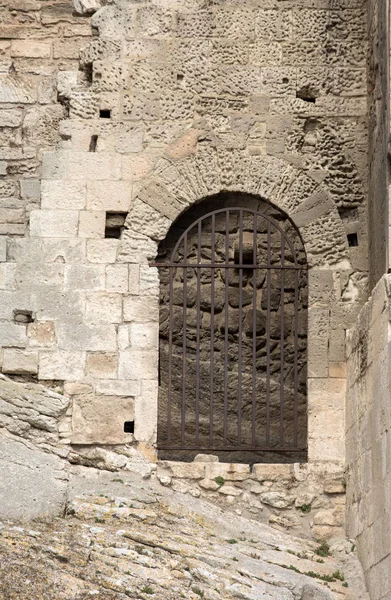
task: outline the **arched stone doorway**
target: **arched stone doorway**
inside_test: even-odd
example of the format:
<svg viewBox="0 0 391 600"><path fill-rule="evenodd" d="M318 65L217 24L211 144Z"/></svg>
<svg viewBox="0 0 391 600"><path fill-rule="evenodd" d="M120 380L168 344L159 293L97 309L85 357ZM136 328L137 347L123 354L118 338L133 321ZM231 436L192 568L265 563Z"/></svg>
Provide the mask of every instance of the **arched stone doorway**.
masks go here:
<svg viewBox="0 0 391 600"><path fill-rule="evenodd" d="M160 350L158 439L159 457L177 460L191 460L200 452L217 454L221 460L241 462L295 462L307 460L307 265L304 247L297 229L282 211L254 196L240 193L222 193L193 206L176 221L159 247L158 263L160 274Z"/></svg>

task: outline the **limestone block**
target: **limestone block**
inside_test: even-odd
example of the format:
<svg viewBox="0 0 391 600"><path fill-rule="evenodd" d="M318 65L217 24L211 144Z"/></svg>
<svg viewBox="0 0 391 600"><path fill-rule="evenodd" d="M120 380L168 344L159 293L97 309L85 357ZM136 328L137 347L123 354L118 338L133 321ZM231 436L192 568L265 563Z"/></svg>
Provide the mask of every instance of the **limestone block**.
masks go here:
<svg viewBox="0 0 391 600"><path fill-rule="evenodd" d="M218 456L212 455L203 454L199 454L194 458L194 462L202 462L204 463L219 462L219 460Z"/></svg>
<svg viewBox="0 0 391 600"><path fill-rule="evenodd" d="M150 322L158 320L158 306L155 299L146 299L135 296L125 296L124 299L123 309L124 313L124 321L144 323Z"/></svg>
<svg viewBox="0 0 391 600"><path fill-rule="evenodd" d="M76 289L81 291L82 290L95 291L104 290L105 284L105 269L103 265L88 266L86 265L67 265L65 268L65 290L71 290Z"/></svg>
<svg viewBox="0 0 391 600"><path fill-rule="evenodd" d="M85 257L85 241L74 239L53 239L26 238L20 239L14 238L9 240L9 260L14 262L43 264L41 263L76 263L83 262Z"/></svg>
<svg viewBox="0 0 391 600"><path fill-rule="evenodd" d="M89 385L84 383L76 382L65 382L64 385L64 393L68 395L69 396L90 394L92 391L92 387Z"/></svg>
<svg viewBox="0 0 391 600"><path fill-rule="evenodd" d="M143 380L141 386L141 394L135 398L135 433L134 435L136 440L148 442L152 444L156 443L158 412L158 382L153 380L149 381Z"/></svg>
<svg viewBox="0 0 391 600"><path fill-rule="evenodd" d="M143 350L129 349L119 353L119 376L121 379L132 380L140 379L145 380L152 380L157 378L158 356L157 350Z"/></svg>
<svg viewBox="0 0 391 600"><path fill-rule="evenodd" d="M131 323L129 326L129 334L130 344L132 348L153 349L157 347L159 334L159 330L158 323L154 322L152 323Z"/></svg>
<svg viewBox="0 0 391 600"><path fill-rule="evenodd" d="M129 268L136 268L132 270L138 270L138 265L130 265L122 264L114 264L106 266L106 291L111 292L128 293L128 288ZM138 293L137 291L134 293Z"/></svg>
<svg viewBox="0 0 391 600"><path fill-rule="evenodd" d="M37 374L38 370L38 355L37 351L24 351L4 348L2 369L3 373L22 374Z"/></svg>
<svg viewBox="0 0 391 600"><path fill-rule="evenodd" d="M3 109L0 118L0 127L18 127L21 125L23 117L23 111L17 107L13 109Z"/></svg>
<svg viewBox="0 0 391 600"><path fill-rule="evenodd" d="M329 335L329 308L317 308L313 307L308 310L308 332L314 332L314 335L310 335L308 341L308 377L324 378L328 376L328 357Z"/></svg>
<svg viewBox="0 0 391 600"><path fill-rule="evenodd" d="M220 487L218 483L217 483L213 480L204 479L204 480L199 481L199 485L204 489L210 491L217 491L219 488Z"/></svg>
<svg viewBox="0 0 391 600"><path fill-rule="evenodd" d="M100 0L72 0L73 7L76 13L82 15L91 14L97 11L101 6Z"/></svg>
<svg viewBox="0 0 391 600"><path fill-rule="evenodd" d="M88 354L87 355L87 374L95 378L110 379L115 379L117 375L118 361L117 355L113 353L107 353L97 352Z"/></svg>
<svg viewBox="0 0 391 600"><path fill-rule="evenodd" d="M64 210L33 210L30 215L30 235L34 237L65 238L72 238L77 236L79 215L78 211Z"/></svg>
<svg viewBox="0 0 391 600"><path fill-rule="evenodd" d="M323 485L323 489L324 493L329 494L344 494L346 490L346 484L341 478L339 479L334 479L326 480Z"/></svg>
<svg viewBox="0 0 391 600"><path fill-rule="evenodd" d="M65 380L76 381L84 379L86 356L84 352L54 351L41 351L39 357L39 368L38 372L40 380Z"/></svg>
<svg viewBox="0 0 391 600"><path fill-rule="evenodd" d="M239 496L244 492L240 489L231 485L226 485L224 484L223 486L219 487L218 492L223 495L232 497Z"/></svg>
<svg viewBox="0 0 391 600"><path fill-rule="evenodd" d="M317 585L311 584L304 584L301 596L301 600L334 600L334 594L330 591L324 588Z"/></svg>
<svg viewBox="0 0 391 600"><path fill-rule="evenodd" d="M133 231L129 232L125 231L121 240L120 251L118 257L119 262L136 263L149 263L150 260L156 257L158 248L157 243L148 237Z"/></svg>
<svg viewBox="0 0 391 600"><path fill-rule="evenodd" d="M172 220L167 218L147 204L136 198L135 200L128 220L129 226L132 230L141 231L146 235L158 241L164 239L172 223Z"/></svg>
<svg viewBox="0 0 391 600"><path fill-rule="evenodd" d="M102 211L80 211L79 216L79 221L78 236L82 238L104 238L105 230L106 214Z"/></svg>
<svg viewBox="0 0 391 600"><path fill-rule="evenodd" d="M42 179L52 179L59 180L67 177L69 168L69 157L70 153L66 150L58 150L54 152L44 152L42 158Z"/></svg>
<svg viewBox="0 0 391 600"><path fill-rule="evenodd" d="M116 262L119 245L119 241L116 239L111 239L100 239L99 240L91 239L87 240L86 248L87 252L87 260L92 263L102 263L107 264Z"/></svg>
<svg viewBox="0 0 391 600"><path fill-rule="evenodd" d="M153 157L145 152L143 153L134 153L129 156L123 156L122 161L122 178L127 181L133 182L139 181L147 177L152 171L154 163ZM132 184L128 183L128 187Z"/></svg>
<svg viewBox="0 0 391 600"><path fill-rule="evenodd" d="M204 479L205 475L205 464L201 463L183 463L172 461L158 461L158 474L163 470L167 470L171 473L172 477L182 478L189 479Z"/></svg>
<svg viewBox="0 0 391 600"><path fill-rule="evenodd" d="M7 290L15 290L16 288L17 280L19 280L19 275L17 267L15 264L3 262L4 263L0 263L0 289Z"/></svg>
<svg viewBox="0 0 391 600"><path fill-rule="evenodd" d="M107 181L87 181L87 208L90 210L100 210L118 212L128 212L131 206L131 185L125 181Z"/></svg>
<svg viewBox="0 0 391 600"><path fill-rule="evenodd" d="M336 527L343 526L344 522L344 506L337 506L333 509L329 509L321 510L315 513L313 517L313 521L314 525L324 525Z"/></svg>
<svg viewBox="0 0 391 600"><path fill-rule="evenodd" d="M117 343L116 328L114 324L87 324L81 323L76 327L71 327L66 323L59 323L57 327L58 347L63 350L74 351L78 350L97 351L115 352L117 349Z"/></svg>
<svg viewBox="0 0 391 600"><path fill-rule="evenodd" d="M31 39L27 40L13 40L11 44L11 56L17 58L49 58L51 51L51 43L49 42L34 40Z"/></svg>
<svg viewBox="0 0 391 600"><path fill-rule="evenodd" d="M124 422L134 420L134 399L130 397L108 396L104 396L92 394L88 395L73 396L72 431L72 444L92 444L96 443L105 444L120 444L130 442L133 437L131 434L124 433Z"/></svg>
<svg viewBox="0 0 391 600"><path fill-rule="evenodd" d="M58 516L63 515L66 501L67 480L66 462L54 454L42 451L26 440L22 441L14 436L2 434L0 436L0 479L2 483L0 487L0 518L5 519L32 519L45 516Z"/></svg>
<svg viewBox="0 0 391 600"><path fill-rule="evenodd" d="M346 383L344 379L313 379L311 377L308 381L308 390L309 408L310 412L315 414L320 411L339 410L344 407L346 390Z"/></svg>
<svg viewBox="0 0 391 600"><path fill-rule="evenodd" d="M84 209L86 205L86 186L84 182L77 182L50 180L43 180L41 184L41 209L51 209L74 210Z"/></svg>
<svg viewBox="0 0 391 600"><path fill-rule="evenodd" d="M73 152L69 158L69 177L73 180L78 180L83 179L95 181L100 180L116 180L120 179L121 173L121 158L115 154L103 153Z"/></svg>
<svg viewBox="0 0 391 600"><path fill-rule="evenodd" d="M252 470L254 477L259 481L289 481L293 476L293 465L287 464L254 464Z"/></svg>
<svg viewBox="0 0 391 600"><path fill-rule="evenodd" d="M134 295L139 295L140 291L140 266L136 264L129 264L128 267L129 275L129 279L128 284L129 292Z"/></svg>
<svg viewBox="0 0 391 600"><path fill-rule="evenodd" d="M6 323L2 322L4 323L0 323L0 338L2 347L6 346L23 348L26 346L27 342L26 327L22 325L19 325L11 323Z"/></svg>
<svg viewBox="0 0 391 600"><path fill-rule="evenodd" d="M128 380L127 381L114 379L105 379L101 378L95 382L96 391L100 394L104 395L117 396L129 396L133 397L140 396L141 392L141 385L139 381L135 380L132 381ZM104 373L99 376L104 377Z"/></svg>
<svg viewBox="0 0 391 600"><path fill-rule="evenodd" d="M214 479L217 477L222 477L226 480L231 481L241 481L247 479L250 475L250 466L248 465L231 463L207 463L205 466L205 479Z"/></svg>
<svg viewBox="0 0 391 600"><path fill-rule="evenodd" d="M115 293L97 292L95 293L90 293L86 295L86 323L120 323L122 320L122 295Z"/></svg>
<svg viewBox="0 0 391 600"><path fill-rule="evenodd" d="M275 508L287 508L293 505L295 498L284 493L280 492L268 492L260 495L260 499L263 503L271 506Z"/></svg>
<svg viewBox="0 0 391 600"><path fill-rule="evenodd" d="M7 259L7 238L4 236L0 236L0 262L5 262Z"/></svg>

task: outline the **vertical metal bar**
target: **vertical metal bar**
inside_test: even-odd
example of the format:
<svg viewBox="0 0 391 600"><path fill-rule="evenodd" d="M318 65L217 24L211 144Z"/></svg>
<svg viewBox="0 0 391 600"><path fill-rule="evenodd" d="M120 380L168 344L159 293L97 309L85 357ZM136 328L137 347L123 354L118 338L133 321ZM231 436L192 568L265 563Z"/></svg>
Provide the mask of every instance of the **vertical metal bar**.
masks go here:
<svg viewBox="0 0 391 600"><path fill-rule="evenodd" d="M241 445L241 433L242 411L242 328L243 306L243 269L239 267L239 313L238 354L238 445ZM243 265L243 210L240 210L239 217L239 264Z"/></svg>
<svg viewBox="0 0 391 600"><path fill-rule="evenodd" d="M257 270L255 267L253 270L253 319L252 328L253 332L252 367L252 445L255 446L256 432L256 359L257 329L256 325L257 319ZM253 265L255 266L257 263L257 214L254 214L253 229Z"/></svg>
<svg viewBox="0 0 391 600"><path fill-rule="evenodd" d="M171 427L172 405L172 355L173 329L172 325L173 317L173 288L174 268L169 267L169 311L169 353L168 376L168 394L167 417L168 422L167 425L167 440L170 444L171 440Z"/></svg>
<svg viewBox="0 0 391 600"><path fill-rule="evenodd" d="M280 311L280 447L283 447L284 443L284 341L285 337L284 333L284 296L285 274L284 268L285 256L285 238L283 234L281 234L281 269L280 273L281 279L281 288Z"/></svg>
<svg viewBox="0 0 391 600"><path fill-rule="evenodd" d="M295 269L295 288L294 311L294 447L297 448L298 444L298 336L298 329L299 325L298 320L298 304L299 282L299 271Z"/></svg>
<svg viewBox="0 0 391 600"><path fill-rule="evenodd" d="M185 428L186 406L186 348L187 326L187 269L185 266L183 269L183 336L182 367L182 399L181 422L181 446L184 447L185 437ZM184 258L187 264L187 233L184 238Z"/></svg>
<svg viewBox="0 0 391 600"><path fill-rule="evenodd" d="M210 445L213 446L214 440L214 332L215 288L215 268L211 267L211 304L210 341L210 414L209 418L210 432ZM212 216L212 228L211 251L211 263L215 263L215 213Z"/></svg>
<svg viewBox="0 0 391 600"><path fill-rule="evenodd" d="M224 349L224 410L223 431L224 445L227 445L227 426L228 404L228 319L229 297L229 283L228 279L229 275L229 268L225 268L225 303L224 307L225 317L225 326ZM230 213L228 209L226 212L226 228L225 233L226 237L225 252L225 262L227 266L229 262L230 238Z"/></svg>
<svg viewBox="0 0 391 600"><path fill-rule="evenodd" d="M271 240L270 221L268 221L267 232L267 307L266 330L266 407L266 446L270 447L270 357L270 314L271 292Z"/></svg>
<svg viewBox="0 0 391 600"><path fill-rule="evenodd" d="M201 323L200 306L200 281L201 273L200 268L196 268L197 286L196 315L196 389L195 412L195 445L199 447L199 407L200 385L200 327ZM198 224L197 239L197 264L200 264L201 260L201 220Z"/></svg>

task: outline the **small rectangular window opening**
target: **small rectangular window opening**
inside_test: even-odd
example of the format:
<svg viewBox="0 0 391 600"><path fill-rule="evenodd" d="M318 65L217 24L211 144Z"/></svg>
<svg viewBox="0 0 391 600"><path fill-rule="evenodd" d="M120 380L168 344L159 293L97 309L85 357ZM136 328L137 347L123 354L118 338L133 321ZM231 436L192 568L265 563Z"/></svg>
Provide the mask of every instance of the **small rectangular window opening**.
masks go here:
<svg viewBox="0 0 391 600"><path fill-rule="evenodd" d="M127 213L122 213L106 212L105 237L105 238L109 238L120 239L123 230L124 230Z"/></svg>
<svg viewBox="0 0 391 600"><path fill-rule="evenodd" d="M14 309L13 313L14 315L14 322L22 324L35 322L34 321L34 317L32 311L28 310Z"/></svg>
<svg viewBox="0 0 391 600"><path fill-rule="evenodd" d="M111 110L105 109L101 109L99 113L100 118L104 118L109 119L111 118Z"/></svg>
<svg viewBox="0 0 391 600"><path fill-rule="evenodd" d="M128 421L124 423L124 431L125 433L129 433L133 434L134 432L134 421Z"/></svg>
<svg viewBox="0 0 391 600"><path fill-rule="evenodd" d="M358 241L358 237L357 233L350 233L352 234L348 234L347 237L349 247L356 247L359 245Z"/></svg>

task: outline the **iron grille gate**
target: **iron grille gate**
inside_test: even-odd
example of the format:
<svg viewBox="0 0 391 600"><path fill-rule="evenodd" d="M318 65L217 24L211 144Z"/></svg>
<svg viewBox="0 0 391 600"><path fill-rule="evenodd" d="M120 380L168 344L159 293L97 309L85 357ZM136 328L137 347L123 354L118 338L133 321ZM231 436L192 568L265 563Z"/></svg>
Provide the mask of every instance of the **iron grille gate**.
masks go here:
<svg viewBox="0 0 391 600"><path fill-rule="evenodd" d="M158 446L160 450L181 450L215 452L249 451L254 452L304 452L306 444L306 399L300 387L299 370L305 370L306 324L300 323L302 276L306 280L305 254L298 257L297 247L301 244L301 239L291 240L278 222L266 214L245 208L218 209L201 217L182 233L167 261L158 263L162 286L160 299L162 322L160 330L160 376Z"/></svg>

